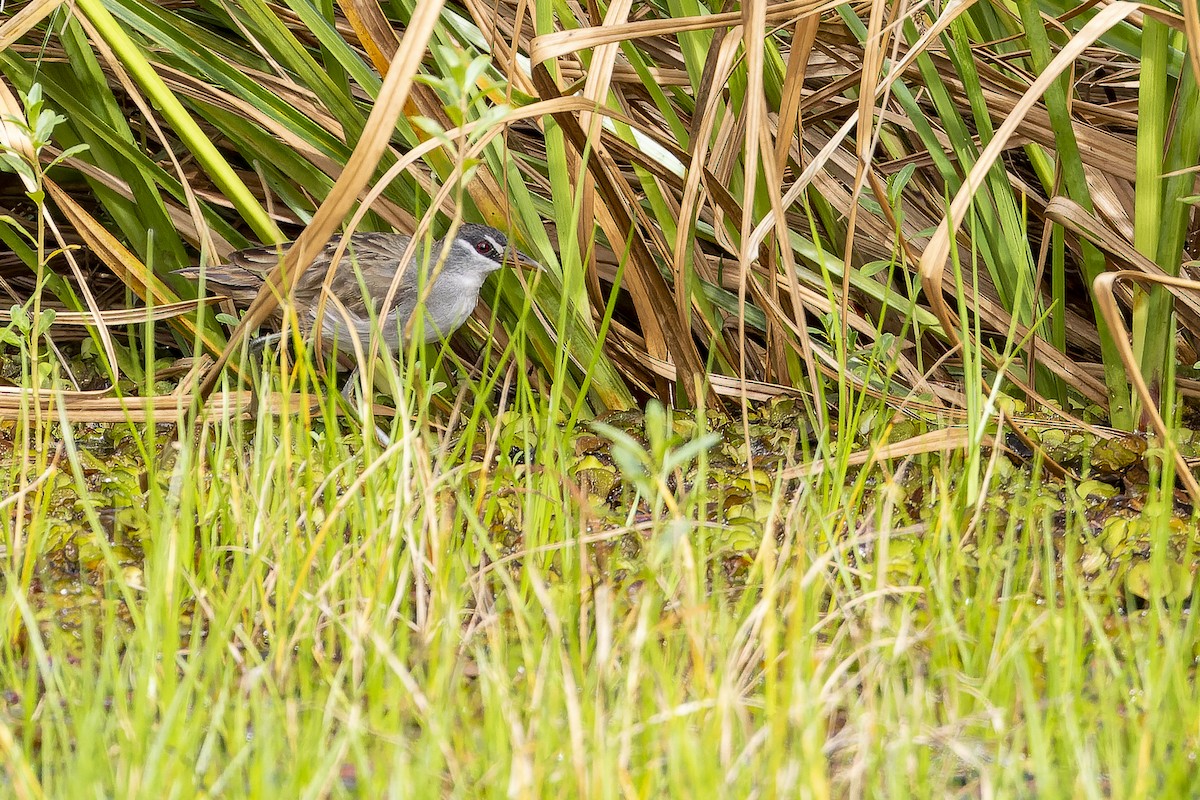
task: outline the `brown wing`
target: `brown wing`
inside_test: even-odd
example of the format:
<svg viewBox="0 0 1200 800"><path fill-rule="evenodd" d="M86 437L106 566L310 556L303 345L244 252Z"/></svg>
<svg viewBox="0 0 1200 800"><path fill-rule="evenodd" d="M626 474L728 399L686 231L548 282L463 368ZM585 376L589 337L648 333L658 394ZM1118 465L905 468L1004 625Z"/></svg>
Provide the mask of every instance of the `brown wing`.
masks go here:
<svg viewBox="0 0 1200 800"><path fill-rule="evenodd" d="M331 291L352 315L366 321L372 312L378 316L382 315L382 304L388 293L409 240L406 235L364 232L354 234L331 280ZM298 280L295 293L297 304L302 307L315 306L337 245L336 240L327 245L308 270ZM416 302L417 265L422 254L417 254L401 276L391 302L391 310L398 310L401 321L407 321Z"/></svg>
<svg viewBox="0 0 1200 800"><path fill-rule="evenodd" d="M331 293L343 302L350 314L365 320L370 316L356 270L360 273L370 299L371 310L378 316L410 237L400 234L360 232L353 234L331 282ZM293 243L289 242L276 246L246 249L231 254L227 263L206 268L205 278L208 291L228 295L236 307L245 308L258 293L268 273L275 268ZM296 282L295 295L297 307L314 310L339 240L335 237L315 256L312 263ZM418 254L405 270L395 293L392 306L401 322L406 322L416 304L417 266L422 254ZM176 272L194 281L200 278L200 267L189 267Z"/></svg>
<svg viewBox="0 0 1200 800"><path fill-rule="evenodd" d="M230 255L228 263L210 266L203 270L206 287L209 292L229 296L237 308L245 308L254 298L262 286L266 276L277 264L293 243L289 242L278 246L253 248L235 252ZM176 271L180 276L199 282L201 275L201 266L191 266Z"/></svg>

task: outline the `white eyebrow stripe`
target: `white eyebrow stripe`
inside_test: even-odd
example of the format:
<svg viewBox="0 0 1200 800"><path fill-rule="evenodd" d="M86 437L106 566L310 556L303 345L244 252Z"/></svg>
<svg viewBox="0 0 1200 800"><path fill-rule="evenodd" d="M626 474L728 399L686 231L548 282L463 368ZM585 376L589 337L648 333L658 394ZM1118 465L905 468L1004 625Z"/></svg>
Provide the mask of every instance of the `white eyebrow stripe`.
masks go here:
<svg viewBox="0 0 1200 800"><path fill-rule="evenodd" d="M497 251L503 252L506 248L494 238L490 236L485 236L486 239L494 246Z"/></svg>

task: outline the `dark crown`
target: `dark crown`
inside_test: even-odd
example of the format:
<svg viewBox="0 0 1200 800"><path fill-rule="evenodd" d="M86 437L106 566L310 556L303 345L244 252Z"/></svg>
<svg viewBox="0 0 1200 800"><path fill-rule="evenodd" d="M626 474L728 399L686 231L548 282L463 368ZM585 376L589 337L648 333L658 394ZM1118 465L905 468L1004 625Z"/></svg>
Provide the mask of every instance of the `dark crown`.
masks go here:
<svg viewBox="0 0 1200 800"><path fill-rule="evenodd" d="M504 233L497 229L481 224L465 223L458 229L457 238L464 240L474 247L482 242L489 241L494 242L503 250L507 245L507 238Z"/></svg>

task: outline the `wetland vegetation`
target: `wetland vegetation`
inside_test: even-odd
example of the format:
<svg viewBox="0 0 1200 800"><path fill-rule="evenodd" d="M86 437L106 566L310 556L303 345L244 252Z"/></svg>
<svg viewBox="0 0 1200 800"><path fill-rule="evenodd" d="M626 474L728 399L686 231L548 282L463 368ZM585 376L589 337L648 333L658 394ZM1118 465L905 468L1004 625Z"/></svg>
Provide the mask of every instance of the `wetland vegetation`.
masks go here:
<svg viewBox="0 0 1200 800"><path fill-rule="evenodd" d="M1191 612L1198 558L1195 379L1200 316L1187 281L1200 228L1193 215L1200 123L1194 9L1028 2L936 6L657 2L645 4L354 2L53 0L0 7L0 288L9 311L0 321L0 713L0 796L37 797L1167 797L1196 795L1199 629ZM449 341L357 354L356 393L287 315L280 346L244 347L258 316L200 299L173 271L257 243L326 238L347 227L442 235L455 219L495 224L548 268L537 275L497 272L472 320Z"/></svg>

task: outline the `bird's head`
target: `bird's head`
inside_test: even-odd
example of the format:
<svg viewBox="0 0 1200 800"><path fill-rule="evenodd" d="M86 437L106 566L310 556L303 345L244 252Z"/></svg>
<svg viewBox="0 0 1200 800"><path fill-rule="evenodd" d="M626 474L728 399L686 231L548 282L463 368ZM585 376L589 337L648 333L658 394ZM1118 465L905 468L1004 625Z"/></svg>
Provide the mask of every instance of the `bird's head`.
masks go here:
<svg viewBox="0 0 1200 800"><path fill-rule="evenodd" d="M454 243L453 260L464 268L480 274L485 275L500 268L507 260L512 259L518 263L542 269L538 262L510 245L504 233L492 227L480 224L468 223L459 227Z"/></svg>

